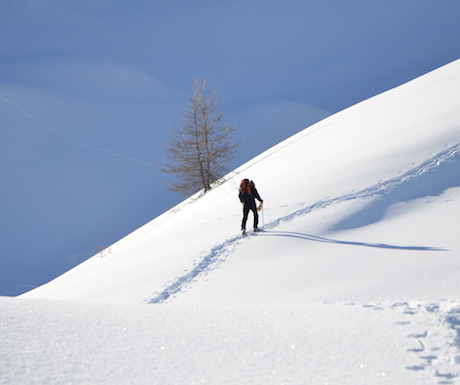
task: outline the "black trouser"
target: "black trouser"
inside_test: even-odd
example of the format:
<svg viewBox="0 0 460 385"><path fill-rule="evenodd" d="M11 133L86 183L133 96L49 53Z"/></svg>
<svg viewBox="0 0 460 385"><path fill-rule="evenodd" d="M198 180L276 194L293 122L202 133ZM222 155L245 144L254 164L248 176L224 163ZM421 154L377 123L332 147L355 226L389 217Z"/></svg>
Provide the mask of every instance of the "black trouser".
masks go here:
<svg viewBox="0 0 460 385"><path fill-rule="evenodd" d="M243 209L243 211L242 230L246 230L246 224L248 217L249 211L252 210L254 218L254 228L258 228L258 215L255 200L251 200L251 201L244 202Z"/></svg>

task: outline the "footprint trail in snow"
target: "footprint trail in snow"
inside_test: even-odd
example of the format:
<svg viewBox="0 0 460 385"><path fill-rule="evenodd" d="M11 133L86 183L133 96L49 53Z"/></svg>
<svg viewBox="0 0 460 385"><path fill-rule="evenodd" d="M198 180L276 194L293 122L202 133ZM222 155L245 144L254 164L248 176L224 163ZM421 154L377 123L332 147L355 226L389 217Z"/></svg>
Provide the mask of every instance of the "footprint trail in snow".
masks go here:
<svg viewBox="0 0 460 385"><path fill-rule="evenodd" d="M270 230L279 228L282 224L292 220L297 217L303 216L315 210L326 208L331 205L360 198L367 198L390 193L406 182L413 181L421 175L445 163L451 162L460 152L460 143L443 151L405 173L399 176L372 186L361 191L355 192L338 197L324 200L298 210L270 222L264 226L264 230ZM191 270L185 271L183 275L172 280L167 285L163 290L152 295L150 299L144 301L150 304L161 303L171 299L189 289L196 277L202 274L206 274L215 269L230 255L240 242L245 241L239 236L234 236L215 246L199 258L200 260ZM376 245L359 243L353 244L349 242L334 241L312 236L312 240L339 243L345 243L356 246L361 246L395 248L403 248L403 247L388 245ZM412 247L412 249L425 250L442 251L438 248L422 247Z"/></svg>

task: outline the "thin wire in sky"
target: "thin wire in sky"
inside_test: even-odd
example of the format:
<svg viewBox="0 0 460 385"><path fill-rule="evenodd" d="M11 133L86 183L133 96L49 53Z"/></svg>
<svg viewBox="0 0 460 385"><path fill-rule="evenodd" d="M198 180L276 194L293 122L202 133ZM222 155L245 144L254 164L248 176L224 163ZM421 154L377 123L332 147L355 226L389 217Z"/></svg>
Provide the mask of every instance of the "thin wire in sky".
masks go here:
<svg viewBox="0 0 460 385"><path fill-rule="evenodd" d="M101 152L135 162L154 168L154 165L142 160L122 155L111 151L100 148L84 142L79 141L59 131L47 124L39 120L30 114L17 104L5 98L0 96L0 99L19 110L23 114L40 125L51 131L57 135L65 139L78 145L92 149Z"/></svg>

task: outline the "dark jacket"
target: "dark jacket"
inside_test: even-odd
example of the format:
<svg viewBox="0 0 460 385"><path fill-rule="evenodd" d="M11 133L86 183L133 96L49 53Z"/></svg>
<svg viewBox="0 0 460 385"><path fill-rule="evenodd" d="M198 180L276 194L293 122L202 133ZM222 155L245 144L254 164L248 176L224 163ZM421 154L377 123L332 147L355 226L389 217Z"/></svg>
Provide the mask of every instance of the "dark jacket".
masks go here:
<svg viewBox="0 0 460 385"><path fill-rule="evenodd" d="M241 188L240 187L239 198L242 203L246 203L253 202L255 206L255 199L260 200L258 201L262 202L262 200L253 182L248 180L247 183L247 188L242 189L244 190L243 192Z"/></svg>

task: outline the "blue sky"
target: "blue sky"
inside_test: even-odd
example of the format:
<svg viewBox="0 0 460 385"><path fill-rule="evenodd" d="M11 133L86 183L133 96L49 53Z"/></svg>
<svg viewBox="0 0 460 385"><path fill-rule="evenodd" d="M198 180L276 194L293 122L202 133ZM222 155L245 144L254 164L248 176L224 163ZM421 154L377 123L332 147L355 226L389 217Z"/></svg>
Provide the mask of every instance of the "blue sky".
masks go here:
<svg viewBox="0 0 460 385"><path fill-rule="evenodd" d="M0 167L2 178L0 221L0 295L16 295L50 280L96 253L98 246L108 246L181 201L183 197L166 191L169 178L150 167L164 159L163 145L169 138L168 123L175 125L195 77L209 77L210 86L218 86L220 96L225 97L228 121L238 120L244 140L244 153L231 166L236 166L327 115L410 80L460 57L460 3L454 0L438 1L277 1L95 0L43 0L39 2L22 0L3 0L0 5Z"/></svg>

